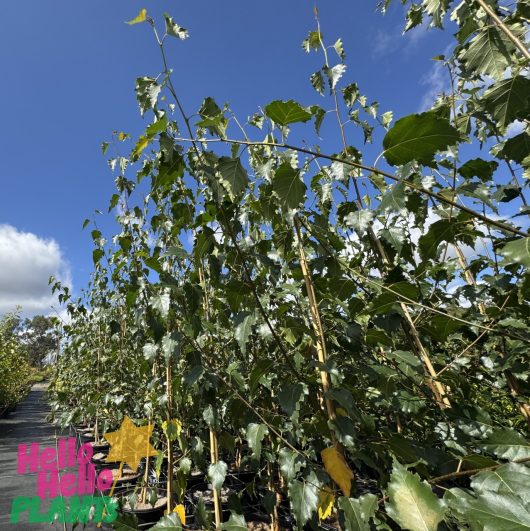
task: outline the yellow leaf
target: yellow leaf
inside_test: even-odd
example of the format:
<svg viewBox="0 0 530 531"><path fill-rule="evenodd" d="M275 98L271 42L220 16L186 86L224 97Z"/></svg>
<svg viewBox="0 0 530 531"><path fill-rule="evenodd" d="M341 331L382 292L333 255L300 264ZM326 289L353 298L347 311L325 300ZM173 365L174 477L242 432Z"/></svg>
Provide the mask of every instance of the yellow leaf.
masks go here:
<svg viewBox="0 0 530 531"><path fill-rule="evenodd" d="M334 504L335 497L332 491L327 487L323 488L325 489L321 489L319 493L318 510L319 519L324 520L331 516Z"/></svg>
<svg viewBox="0 0 530 531"><path fill-rule="evenodd" d="M139 158L139 157L143 151L149 144L151 140L151 137L141 136L138 141L135 147L133 152L133 156L135 159Z"/></svg>
<svg viewBox="0 0 530 531"><path fill-rule="evenodd" d="M140 23L145 21L147 16L147 11L145 8L140 10L139 14L133 19L129 21L127 21L127 24L132 25Z"/></svg>
<svg viewBox="0 0 530 531"><path fill-rule="evenodd" d="M335 446L322 450L321 454L325 470L340 488L343 492L345 496L349 497L351 489L351 480L355 477L352 471L349 467L342 453Z"/></svg>
<svg viewBox="0 0 530 531"><path fill-rule="evenodd" d="M127 139L129 136L128 134L123 132L119 132L118 135L118 139L119 141L123 141Z"/></svg>
<svg viewBox="0 0 530 531"><path fill-rule="evenodd" d="M162 428L167 437L172 441L176 440L180 436L182 429L182 423L177 419L173 419L169 421L164 421L162 424Z"/></svg>
<svg viewBox="0 0 530 531"><path fill-rule="evenodd" d="M173 510L173 512L177 513L178 516L182 525L186 525L186 518L185 509L184 505L180 504L177 504Z"/></svg>

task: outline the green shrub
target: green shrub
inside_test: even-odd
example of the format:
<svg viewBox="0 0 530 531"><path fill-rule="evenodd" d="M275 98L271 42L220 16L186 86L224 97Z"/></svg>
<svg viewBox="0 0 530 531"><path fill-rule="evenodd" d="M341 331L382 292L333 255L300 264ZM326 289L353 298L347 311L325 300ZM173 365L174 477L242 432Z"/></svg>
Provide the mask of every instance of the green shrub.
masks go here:
<svg viewBox="0 0 530 531"><path fill-rule="evenodd" d="M18 321L16 314L7 314L0 318L0 410L18 403L24 395L27 390L30 380L31 369L29 365L24 347L15 333L15 328Z"/></svg>

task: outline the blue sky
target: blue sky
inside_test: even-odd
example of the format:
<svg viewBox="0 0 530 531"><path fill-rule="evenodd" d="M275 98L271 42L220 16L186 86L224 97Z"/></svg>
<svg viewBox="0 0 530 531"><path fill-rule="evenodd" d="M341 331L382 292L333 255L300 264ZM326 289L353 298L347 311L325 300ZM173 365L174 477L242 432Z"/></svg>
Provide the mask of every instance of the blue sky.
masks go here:
<svg viewBox="0 0 530 531"><path fill-rule="evenodd" d="M189 2L154 0L77 0L19 0L2 4L3 27L0 33L0 67L3 75L0 90L1 129L0 152L0 313L21 303L28 313L47 313L50 302L46 283L49 274L58 273L78 290L86 284L92 265L90 232L81 230L82 222L98 208L106 212L114 178L100 149L101 141L109 139L113 130L127 131L135 136L146 126L139 114L134 92L135 77L159 74L162 64L148 25L128 26L123 22L134 17L143 6L160 23L165 10L190 31L190 38L183 42L173 41L167 57L175 72L174 80L188 114L197 109L205 96L213 96L218 103L229 102L241 120L274 99L295 99L304 105L323 104L308 82L309 75L323 65L321 57L306 54L299 45L314 26L313 3L303 0L252 2L237 0ZM376 1L329 0L319 4L322 31L329 44L342 36L349 66L344 79L357 82L370 100L379 100L382 110L393 110L396 117L416 112L448 83L430 58L444 51L452 37L450 33L421 28L402 38L403 12L399 2L384 17L376 11ZM97 220L103 230L113 227L110 218ZM369 148L367 161L372 162L378 152Z"/></svg>

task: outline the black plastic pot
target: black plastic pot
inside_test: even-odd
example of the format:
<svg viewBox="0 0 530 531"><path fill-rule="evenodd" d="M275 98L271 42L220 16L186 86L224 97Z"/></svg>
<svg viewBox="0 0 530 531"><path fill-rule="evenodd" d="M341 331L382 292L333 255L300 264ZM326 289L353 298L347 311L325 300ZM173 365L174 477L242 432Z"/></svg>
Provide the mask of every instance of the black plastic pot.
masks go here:
<svg viewBox="0 0 530 531"><path fill-rule="evenodd" d="M157 507L151 507L143 509L133 509L121 506L119 510L123 513L135 515L138 521L139 526L145 529L150 525L156 524L162 517L167 507L165 503ZM134 491L134 489L129 489L123 492L120 495L121 500L127 499ZM156 489L159 498L165 498L165 493L164 489Z"/></svg>
<svg viewBox="0 0 530 531"><path fill-rule="evenodd" d="M213 510L214 506L213 497L213 488L211 484L206 483L202 483L197 485L187 493L187 499L189 507L193 512L201 496L196 493L200 492L207 492L211 493L211 499L207 500L203 498L207 510ZM223 501L221 498L221 509L223 521L227 521L230 516L230 511L228 507L228 500ZM234 490L227 486L222 488L230 490L234 494L238 493Z"/></svg>
<svg viewBox="0 0 530 531"><path fill-rule="evenodd" d="M190 491L196 488L196 487L205 483L206 478L204 473L200 471L192 471L187 479L187 491Z"/></svg>

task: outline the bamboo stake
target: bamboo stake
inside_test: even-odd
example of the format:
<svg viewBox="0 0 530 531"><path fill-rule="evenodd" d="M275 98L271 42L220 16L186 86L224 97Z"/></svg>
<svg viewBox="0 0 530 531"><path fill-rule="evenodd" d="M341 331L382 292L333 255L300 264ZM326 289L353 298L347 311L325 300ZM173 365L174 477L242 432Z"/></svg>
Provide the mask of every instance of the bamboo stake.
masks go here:
<svg viewBox="0 0 530 531"><path fill-rule="evenodd" d="M311 275L304 248L300 228L300 223L297 215L294 219L294 224L298 242L298 246L299 256L309 302L311 321L316 339L316 348L318 359L321 364L325 364L327 359L327 355L324 332L322 326L319 310ZM331 387L331 383L329 374L325 369L320 369L320 374L322 386L324 393L324 399L329 420L336 420L336 412L334 402L326 396Z"/></svg>
<svg viewBox="0 0 530 531"><path fill-rule="evenodd" d="M172 510L172 492L173 460L172 443L169 437L166 434L167 448L167 461L168 459L167 468L167 511L169 515ZM169 359L166 364L166 388L168 404L167 412L168 427L171 421L172 405L172 379L171 362Z"/></svg>
<svg viewBox="0 0 530 531"><path fill-rule="evenodd" d="M145 503L147 495L147 491L148 475L150 459L149 450L150 443L148 438L147 440L146 457L146 461L144 475L144 485L142 489L141 499L142 503ZM152 371L153 376L157 375L156 374L156 366L157 365L153 364ZM148 425L151 425L152 417L151 413L148 420Z"/></svg>
<svg viewBox="0 0 530 531"><path fill-rule="evenodd" d="M278 501L276 495L276 490L274 484L273 474L273 470L270 462L267 463L268 482L268 486L270 491L275 493L275 502L271 515L270 513L271 518L270 531L279 531L278 509L277 508Z"/></svg>
<svg viewBox="0 0 530 531"><path fill-rule="evenodd" d="M437 374L427 352L422 343L418 332L405 302L400 303L405 319L403 326L404 331L414 351L423 363L427 376L426 382L431 390L438 405L442 409L452 407L443 384L437 380ZM380 241L370 226L367 230L374 249L380 259L380 264L379 269L383 277L386 269L390 263L386 253ZM297 217L297 222L303 224L308 231L307 225ZM320 242L323 247L329 249L325 243Z"/></svg>
<svg viewBox="0 0 530 531"><path fill-rule="evenodd" d="M204 291L203 304L204 311L207 319L209 319L210 310L209 301L206 285L206 281L203 264L201 259L198 270L199 275L199 279ZM222 523L220 492L213 487L214 509L216 529L221 529ZM218 446L217 437L213 427L210 426L210 452L211 462L214 466L218 461Z"/></svg>
<svg viewBox="0 0 530 531"><path fill-rule="evenodd" d="M218 490L213 487L214 501L214 508L216 529L221 529L222 523L222 519L220 498L220 494ZM213 428L210 426L210 455L212 464L216 464L218 461L218 446L216 434Z"/></svg>
<svg viewBox="0 0 530 531"><path fill-rule="evenodd" d="M517 403L519 409L526 422L530 431L530 405L526 402L522 402L519 400L520 392L519 384L512 372L507 368L504 373L511 394L513 398ZM472 286L477 287L476 280L473 274L469 269L465 256L459 245L453 245L457 254L460 265L463 271L467 283ZM487 315L486 307L484 302L479 302L478 305L479 312L483 315ZM500 351L499 354L501 357L505 357L505 352Z"/></svg>

